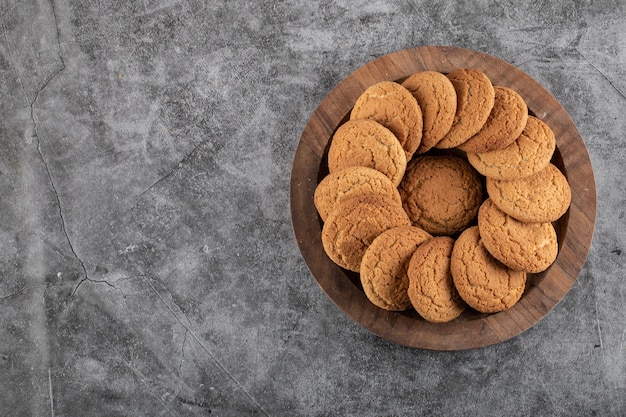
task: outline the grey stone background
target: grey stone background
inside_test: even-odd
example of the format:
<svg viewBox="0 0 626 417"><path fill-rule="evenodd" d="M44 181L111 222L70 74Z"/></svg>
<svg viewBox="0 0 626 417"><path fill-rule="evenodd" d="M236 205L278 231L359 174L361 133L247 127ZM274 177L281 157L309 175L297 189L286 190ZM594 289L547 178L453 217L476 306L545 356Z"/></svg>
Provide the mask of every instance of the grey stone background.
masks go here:
<svg viewBox="0 0 626 417"><path fill-rule="evenodd" d="M625 259L626 5L620 0L532 1L493 0L279 1L272 2L164 0L160 1L0 0L0 414L4 416L555 416L626 415L626 326ZM535 327L508 342L481 349L449 353L408 349L382 340L350 321L322 293L302 260L292 233L289 209L289 184L292 159L305 122L324 96L345 76L372 59L397 50L424 45L449 45L479 50L511 62L543 84L568 110L586 143L595 169L598 198L596 230L587 263L568 295Z"/></svg>

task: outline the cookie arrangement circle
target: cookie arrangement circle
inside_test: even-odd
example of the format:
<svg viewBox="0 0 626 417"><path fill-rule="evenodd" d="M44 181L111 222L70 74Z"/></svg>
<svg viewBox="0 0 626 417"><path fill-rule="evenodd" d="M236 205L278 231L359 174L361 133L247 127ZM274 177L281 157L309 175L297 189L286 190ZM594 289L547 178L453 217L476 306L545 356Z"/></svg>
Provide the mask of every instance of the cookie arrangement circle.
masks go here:
<svg viewBox="0 0 626 417"><path fill-rule="evenodd" d="M545 317L565 296L575 282L589 252L595 224L596 208L596 191L592 165L582 137L564 107L539 83L517 67L496 57L477 51L445 46L421 46L386 54L366 63L349 74L327 93L309 117L301 133L292 164L290 186L290 212L295 241L314 282L342 313L364 329L390 342L413 348L446 351L478 348L506 341L528 330ZM369 301L360 282L360 274L340 267L327 257L320 239L324 223L318 213L313 200L317 185L328 175L327 154L333 135L339 126L349 120L351 111L358 97L369 87L381 81L394 81L402 85L413 74L426 71L448 74L465 66L483 71L496 86L507 87L519 93L528 107L529 119L534 116L551 128L556 138L553 156L551 161L566 177L571 187L571 203L568 210L554 223L559 247L558 257L551 267L539 274L528 274L523 296L514 306L496 313L482 313L469 307L456 319L441 323L433 323L422 318L415 310L391 311L380 308ZM336 190L333 198L346 198L360 193L368 181L363 179L364 184L345 194ZM424 136L414 156L421 156L433 142ZM540 150L528 143L519 156L542 154ZM524 167L532 169L533 158L520 158ZM431 153L449 152L463 155L460 151L434 148ZM522 193L514 195L522 205L528 196ZM498 151L489 151L480 156L495 153L491 158L499 158ZM428 115L424 112L424 133ZM485 157L485 166L492 162Z"/></svg>
<svg viewBox="0 0 626 417"><path fill-rule="evenodd" d="M493 84L485 72L471 68L459 68L447 74L431 71L415 72L403 82L383 81L369 86L356 100L349 119L337 128L331 139L328 154L328 175L322 179L316 189L316 195L329 194L329 184L333 184L333 204L324 206L316 200L316 207L323 222L322 241L326 254L340 267L360 274L361 286L368 300L379 308L391 311L415 310L426 322L441 323L457 319L467 307L486 314L501 312L514 306L523 297L527 275L544 272L555 262L558 252L557 233L552 224L567 212L572 197L568 179L551 162L555 148L555 136L549 126L529 113L525 101L514 89ZM381 173L390 181L356 179L353 171L358 168ZM398 188L390 190L389 183ZM429 142L420 147L423 139Z"/></svg>

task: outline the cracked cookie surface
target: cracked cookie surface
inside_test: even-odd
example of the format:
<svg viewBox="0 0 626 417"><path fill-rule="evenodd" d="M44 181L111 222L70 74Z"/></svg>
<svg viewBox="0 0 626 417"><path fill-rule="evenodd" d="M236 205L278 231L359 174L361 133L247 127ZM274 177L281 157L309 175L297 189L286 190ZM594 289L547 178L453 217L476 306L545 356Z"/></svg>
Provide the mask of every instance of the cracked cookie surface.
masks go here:
<svg viewBox="0 0 626 417"><path fill-rule="evenodd" d="M494 101L494 105L488 118L481 130L465 142L459 145L458 148L466 152L476 153L505 148L518 138L522 132L528 120L528 108L523 98L516 92L509 88L498 86L494 86L495 97Z"/></svg>
<svg viewBox="0 0 626 417"><path fill-rule="evenodd" d="M412 226L404 226L387 230L378 236L367 249L362 259L360 270L360 277L363 289L369 300L378 307L391 311L402 311L411 307L411 302L407 293L409 282L407 271L408 265L415 250L425 241L431 238L430 234L418 227Z"/></svg>
<svg viewBox="0 0 626 417"><path fill-rule="evenodd" d="M555 135L547 124L534 116L529 116L526 124L520 136L510 145L505 148L481 153L467 153L468 160L476 170L485 176L503 180L512 180L532 175L546 167L551 159L556 147Z"/></svg>
<svg viewBox="0 0 626 417"><path fill-rule="evenodd" d="M506 181L490 178L486 179L486 188L490 198L502 211L518 220L525 222L552 222L557 220L568 210L571 200L571 189L567 179L555 165L549 163L546 168L533 175L516 180Z"/></svg>
<svg viewBox="0 0 626 417"><path fill-rule="evenodd" d="M460 316L466 307L466 303L462 300L455 287L450 270L450 261L455 240L448 236L432 237L420 245L415 251L411 257L407 271L409 282L407 293L413 307L425 320L436 323L448 322Z"/></svg>
<svg viewBox="0 0 626 417"><path fill-rule="evenodd" d="M345 200L338 203L328 217L322 228L321 238L323 247L329 258L338 265L344 268L359 273L362 258L366 250L375 238L386 230L400 226L410 226L410 221L401 205L388 197L377 195L364 195Z"/></svg>
<svg viewBox="0 0 626 417"><path fill-rule="evenodd" d="M528 223L517 220L500 210L489 197L480 207L478 215L478 225L482 241L491 255L510 268L531 273L538 273L547 269L555 260L558 254L558 245L556 232L553 225L549 222L541 223Z"/></svg>
<svg viewBox="0 0 626 417"><path fill-rule="evenodd" d="M399 188L404 208L413 224L420 227L434 235L452 235L467 227L475 218L479 207L483 200L482 182L477 172L462 158L450 155L443 155L437 156L428 155L415 158L410 162Z"/></svg>
<svg viewBox="0 0 626 417"><path fill-rule="evenodd" d="M387 128L394 134L404 150L407 162L411 158L420 145L422 136L422 113L417 101L409 91L398 83L390 81L383 81L369 87L357 98L350 115L350 120L365 119L374 120Z"/></svg>
<svg viewBox="0 0 626 417"><path fill-rule="evenodd" d="M487 313L493 313L505 310L516 304L523 294L526 282L526 272L510 269L493 257L485 247L477 226L473 226L463 231L456 241L454 245L451 257L451 272L455 286L461 297L469 306L480 312Z"/></svg>
<svg viewBox="0 0 626 417"><path fill-rule="evenodd" d="M416 152L418 154L424 153L436 145L451 128L456 112L457 101L456 92L452 83L444 74L434 71L421 71L409 76L401 85L411 92L417 101L422 113L423 122L421 142Z"/></svg>
<svg viewBox="0 0 626 417"><path fill-rule="evenodd" d="M368 194L377 194L390 197L399 204L401 204L401 199L398 190L386 175L378 171L371 168L359 166L352 166L329 174L320 181L315 190L314 195L314 203L323 222L326 219L336 204L348 198L357 197Z"/></svg>
<svg viewBox="0 0 626 417"><path fill-rule="evenodd" d="M348 121L339 127L333 136L328 152L328 166L330 174L350 166L365 166L380 171L388 177L396 187L399 184L405 172L407 163L406 155L400 143L391 131L373 120L360 119Z"/></svg>
<svg viewBox="0 0 626 417"><path fill-rule="evenodd" d="M445 149L457 147L466 141L478 132L483 126L487 120L494 104L495 93L492 83L485 73L476 69L463 68L450 72L447 76L453 85L455 89L457 100L456 111L452 126L446 134L434 147Z"/></svg>

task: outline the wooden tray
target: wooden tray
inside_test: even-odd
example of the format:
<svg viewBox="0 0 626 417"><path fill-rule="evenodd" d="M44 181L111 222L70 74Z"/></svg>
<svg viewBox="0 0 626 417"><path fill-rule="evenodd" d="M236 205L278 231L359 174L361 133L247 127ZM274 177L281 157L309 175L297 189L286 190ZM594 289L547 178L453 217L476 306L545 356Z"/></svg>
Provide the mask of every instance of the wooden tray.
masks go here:
<svg viewBox="0 0 626 417"><path fill-rule="evenodd" d="M291 174L291 214L294 233L302 255L317 283L338 308L362 327L387 340L409 347L436 350L460 350L481 347L505 341L520 334L538 322L563 298L575 281L584 263L591 244L596 214L596 193L592 167L584 142L569 115L553 96L527 74L498 58L474 51L451 47L418 47L389 54L369 62L346 77L323 99L306 124L296 151ZM432 70L446 73L461 67L470 67L484 71L494 84L515 89L525 100L531 113L550 125L556 136L557 149L552 162L560 168L567 177L572 189L572 199L569 211L555 224L560 247L558 257L553 265L545 272L528 276L527 288L520 301L511 309L495 314L482 314L470 309L453 322L441 324L430 323L419 317L415 311L389 312L375 306L365 297L357 274L344 270L336 265L326 256L321 243L322 223L314 207L313 198L315 188L327 172L326 155L329 141L337 127L346 120L356 99L367 87L384 80L400 81L417 71Z"/></svg>

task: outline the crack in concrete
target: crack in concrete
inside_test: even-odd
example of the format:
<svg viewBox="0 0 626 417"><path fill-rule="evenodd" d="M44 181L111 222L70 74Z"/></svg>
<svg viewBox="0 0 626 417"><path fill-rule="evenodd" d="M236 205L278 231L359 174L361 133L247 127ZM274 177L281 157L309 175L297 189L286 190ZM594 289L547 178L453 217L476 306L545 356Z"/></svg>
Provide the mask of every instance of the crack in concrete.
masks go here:
<svg viewBox="0 0 626 417"><path fill-rule="evenodd" d="M2 30L5 44L7 45L7 52L9 59L9 65L11 69L15 76L15 78L21 89L22 93L28 102L27 96L25 92L25 89L18 71L13 62L12 52L10 46L9 48L10 43L7 34L7 30L4 22L2 22Z"/></svg>
<svg viewBox="0 0 626 417"><path fill-rule="evenodd" d="M90 278L87 275L85 278L81 279L72 292L67 298L66 301L74 297L80 286L86 281L93 283L103 283L112 288L113 288L122 292L123 297L126 297L125 296L122 290L113 284L106 280L98 280ZM84 266L84 264L82 264L82 260L75 255L79 262L81 262L84 273L87 274L87 272Z"/></svg>
<svg viewBox="0 0 626 417"><path fill-rule="evenodd" d="M186 327L185 332L183 338L181 349L181 357L179 362L178 371L178 375L182 382L182 369L183 363L185 359L185 346L187 339L187 338L189 331Z"/></svg>
<svg viewBox="0 0 626 417"><path fill-rule="evenodd" d="M70 297L74 296L76 292L82 283L87 280L94 281L90 278L85 264L81 257L77 253L67 230L67 222L65 217L62 203L51 172L49 164L44 155L41 146L42 144L35 115L35 106L40 94L49 84L65 67L63 64L63 67L52 75L47 81L41 89L37 91L34 99L30 105L30 114L33 125L34 137L36 138L37 150L39 156L44 165L45 171L53 193L58 211L58 215L60 219L63 233L72 254L79 263L81 269L85 277L80 281L71 294ZM109 285L113 285L105 281Z"/></svg>
<svg viewBox="0 0 626 417"><path fill-rule="evenodd" d="M27 287L23 287L18 290L8 294L0 296L0 300L4 300L21 294L25 291Z"/></svg>
<svg viewBox="0 0 626 417"><path fill-rule="evenodd" d="M60 63L60 67L47 78L42 86L37 90L33 99L29 104L30 110L30 118L33 124L33 136L36 140L36 147L38 155L44 166L49 183L54 196L63 233L73 257L77 260L79 264L84 276L71 293L70 297L74 296L80 285L86 281L95 282L102 282L114 288L118 288L112 284L105 280L95 280L90 278L85 263L78 254L71 239L67 229L67 224L62 203L53 177L51 172L49 163L44 154L42 147L42 142L38 124L35 115L35 108L38 102L40 95L67 67L61 52L60 33L59 29L55 2L51 1L52 14L55 27L58 52L57 53Z"/></svg>
<svg viewBox="0 0 626 417"><path fill-rule="evenodd" d="M133 365L133 355L134 349L130 354L130 358L128 359L114 346L116 346L114 342L107 338L110 344L109 346L118 356L121 359L131 372L136 383L144 386L150 395L156 399L163 407L163 408L169 412L169 415L176 416L177 414L169 407L168 403L163 400L162 396L157 393L154 389L148 382L151 379L145 375L140 369Z"/></svg>
<svg viewBox="0 0 626 417"><path fill-rule="evenodd" d="M70 248L76 257L76 254L67 233L65 222L59 196L53 179L50 170L49 165L43 154L41 147L41 140L38 129L38 124L35 115L35 105L36 105L40 95L61 72L66 69L66 65L61 53L60 41L58 37L59 33L56 16L54 3L52 0L51 4L55 25L55 29L57 33L58 56L61 64L61 67L48 77L41 88L36 92L34 97L30 104L30 117L33 124L33 130L37 143L37 149L39 156L43 163L51 186L54 193L62 223L64 233L70 245ZM84 264L83 265L83 269L85 269Z"/></svg>
<svg viewBox="0 0 626 417"><path fill-rule="evenodd" d="M40 285L28 286L24 286L10 293L8 293L4 295L0 295L0 301L15 297L22 294L28 290L34 290L43 288L45 292L45 290L53 285L54 284L46 283L47 284Z"/></svg>
<svg viewBox="0 0 626 417"><path fill-rule="evenodd" d="M171 169L164 175L159 178L149 186L137 196L136 200L138 200L144 195L159 184L164 181L176 172L177 169L181 167L181 165L189 159L200 147L202 143L197 144L187 153L181 159L175 163Z"/></svg>
<svg viewBox="0 0 626 417"><path fill-rule="evenodd" d="M596 300L595 306L595 310L596 328L598 334L599 342L599 346L604 356L604 350L602 334L600 321L598 309L598 304Z"/></svg>
<svg viewBox="0 0 626 417"><path fill-rule="evenodd" d="M626 94L619 89L612 81L609 77L582 54L578 48L574 48L573 50L591 67L605 79L609 84L622 98L626 99Z"/></svg>
<svg viewBox="0 0 626 417"><path fill-rule="evenodd" d="M599 68L595 65L584 55L580 51L576 46L572 48L568 48L567 50L575 53L588 65L604 79L614 89L616 93L624 99L626 99L626 93L619 89L611 79ZM518 68L529 62L540 61L541 59L536 58L532 58L515 64ZM572 42L577 43L581 40L579 35L576 40Z"/></svg>
<svg viewBox="0 0 626 417"><path fill-rule="evenodd" d="M54 1L51 1L51 6L54 24L56 33L57 49L57 55L60 61L61 67L47 78L43 85L35 94L35 96L30 105L31 113L31 118L35 124L35 131L36 129L36 122L34 121L33 112L34 111L33 107L36 103L38 99L40 93L45 90L52 80L56 78L60 73L66 69L66 64L64 59L61 53L60 34L57 17L56 9Z"/></svg>
<svg viewBox="0 0 626 417"><path fill-rule="evenodd" d="M189 323L187 326L168 302L164 298L151 281L156 279L148 274L139 275L144 281L148 285L171 314L185 330L185 341L188 333L192 337L207 354L211 360L234 384L254 405L264 416L271 417L259 403L246 389L243 385L221 362L217 357L200 339L191 329L190 325L191 322L185 313L177 306L183 317ZM173 297L169 289L163 286L166 291Z"/></svg>
<svg viewBox="0 0 626 417"><path fill-rule="evenodd" d="M48 384L49 392L48 392L50 404L50 411L51 417L55 416L54 408L54 404L53 387L52 382L51 371L49 367L48 369Z"/></svg>

